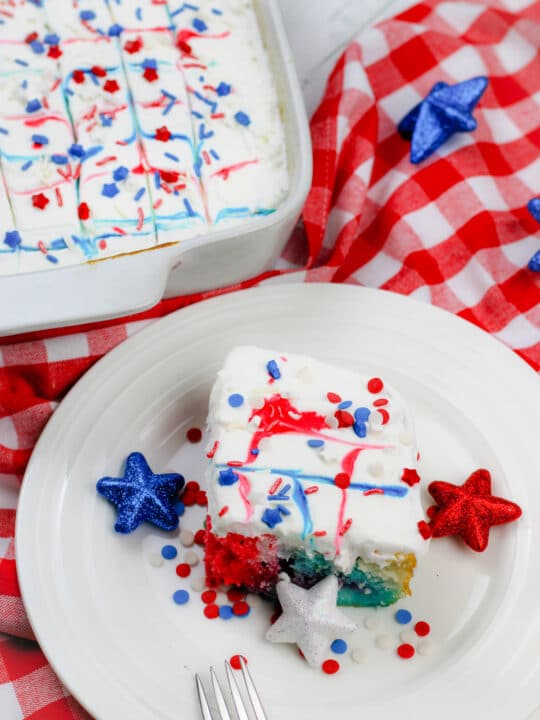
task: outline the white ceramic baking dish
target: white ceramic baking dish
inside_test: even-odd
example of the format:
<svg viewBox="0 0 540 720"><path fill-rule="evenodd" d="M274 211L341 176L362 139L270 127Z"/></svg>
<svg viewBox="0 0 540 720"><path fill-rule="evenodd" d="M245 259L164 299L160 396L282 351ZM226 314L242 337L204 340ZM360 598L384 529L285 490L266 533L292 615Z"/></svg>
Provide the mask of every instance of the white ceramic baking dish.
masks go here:
<svg viewBox="0 0 540 720"><path fill-rule="evenodd" d="M312 158L308 124L303 99L279 9L276 0L254 0L261 30L272 64L285 125L290 179L290 191L285 201L272 215L252 220L243 225L195 237L172 246L157 248L129 256L117 257L85 265L0 277L0 336L114 318L144 310L154 305L163 297L170 297L223 287L245 280L271 268L283 249L300 213L311 182Z"/></svg>

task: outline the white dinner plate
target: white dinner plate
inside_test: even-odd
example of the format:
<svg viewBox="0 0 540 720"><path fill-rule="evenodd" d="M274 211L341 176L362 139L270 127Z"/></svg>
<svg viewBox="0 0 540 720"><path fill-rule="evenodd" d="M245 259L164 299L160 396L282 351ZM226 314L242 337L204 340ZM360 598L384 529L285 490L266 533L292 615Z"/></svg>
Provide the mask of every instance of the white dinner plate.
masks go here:
<svg viewBox="0 0 540 720"><path fill-rule="evenodd" d="M176 720L198 718L193 677L238 652L248 658L271 720L369 719L522 720L540 703L540 588L538 562L540 547L540 481L538 463L540 416L540 382L530 368L502 344L469 324L433 307L393 294L350 286L280 284L224 296L186 308L148 327L109 354L84 376L56 411L35 449L24 481L17 518L17 562L23 598L39 642L60 678L90 713L101 720ZM401 628L394 620L394 609L347 611L361 625L349 646L365 650L366 662L356 665L349 655L340 655L341 671L331 677L308 667L292 646L272 645L263 639L272 609L259 601L247 618L207 620L203 615L201 598L175 573L176 559L157 567L149 562L166 542L180 547L178 537L143 526L127 537L114 534L114 508L96 493L95 483L100 476L120 474L125 457L135 449L144 453L155 472L179 471L189 479L201 480L206 459L203 445L186 442L186 430L204 424L209 390L227 350L247 342L286 352L299 352L388 378L405 396L415 413L423 482L440 479L460 484L478 466L491 469L495 494L517 501L525 511L519 522L493 529L487 551L478 555L453 538L433 541L416 574L412 598L398 605L431 625L432 653L403 661L396 654ZM201 526L202 508L181 517L182 526ZM172 595L178 588L192 592L187 605L174 604ZM370 631L362 623L368 615L375 616L379 628ZM382 633L391 644L387 650L377 648Z"/></svg>

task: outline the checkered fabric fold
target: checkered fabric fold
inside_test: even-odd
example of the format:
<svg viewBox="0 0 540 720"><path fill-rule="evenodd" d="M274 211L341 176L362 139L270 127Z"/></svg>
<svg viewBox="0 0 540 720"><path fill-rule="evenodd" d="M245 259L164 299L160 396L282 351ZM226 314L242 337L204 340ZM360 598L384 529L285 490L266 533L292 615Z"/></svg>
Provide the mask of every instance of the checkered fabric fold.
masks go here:
<svg viewBox="0 0 540 720"><path fill-rule="evenodd" d="M512 348L535 369L540 370L540 275L527 270L527 261L540 247L540 228L527 211L526 203L540 192L540 1L517 0L473 2L427 0L371 29L351 44L336 65L311 125L314 153L314 183L304 211L304 224L297 229L275 270L229 290L261 283L296 280L357 283L401 293L439 306L473 322ZM35 642L22 604L14 560L14 528L17 491L34 444L58 402L82 374L106 352L156 318L213 294L168 299L144 314L111 322L5 340L0 348L0 482L10 500L0 511L0 633L0 716L5 720L81 720L89 717L64 690ZM430 158L416 167L409 162L409 144L397 134L397 122L440 81L455 83L477 75L487 75L490 83L474 113L479 125L474 133L457 133Z"/></svg>

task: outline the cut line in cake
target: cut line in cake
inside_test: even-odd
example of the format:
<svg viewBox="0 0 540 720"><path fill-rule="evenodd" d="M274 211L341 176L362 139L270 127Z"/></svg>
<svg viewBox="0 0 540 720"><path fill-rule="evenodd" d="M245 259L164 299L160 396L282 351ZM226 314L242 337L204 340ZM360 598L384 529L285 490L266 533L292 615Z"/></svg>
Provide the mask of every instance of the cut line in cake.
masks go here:
<svg viewBox="0 0 540 720"><path fill-rule="evenodd" d="M244 0L202 0L197 3L107 0L12 0L0 16L0 173L0 274L11 274L102 259L196 237L273 213L287 195L289 183L284 131L276 88L252 3Z"/></svg>

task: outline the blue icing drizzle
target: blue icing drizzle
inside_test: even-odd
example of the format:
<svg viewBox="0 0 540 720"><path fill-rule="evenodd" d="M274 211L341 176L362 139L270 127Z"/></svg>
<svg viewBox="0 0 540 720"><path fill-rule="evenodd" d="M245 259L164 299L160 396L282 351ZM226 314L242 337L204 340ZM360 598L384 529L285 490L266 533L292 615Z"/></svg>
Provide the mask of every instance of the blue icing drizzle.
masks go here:
<svg viewBox="0 0 540 720"><path fill-rule="evenodd" d="M299 509L302 515L304 525L302 535L302 539L304 539L313 532L313 524L307 500L302 486L300 482L297 478L293 478L294 482L294 487L292 496L294 501Z"/></svg>

